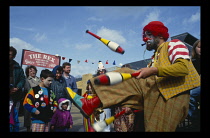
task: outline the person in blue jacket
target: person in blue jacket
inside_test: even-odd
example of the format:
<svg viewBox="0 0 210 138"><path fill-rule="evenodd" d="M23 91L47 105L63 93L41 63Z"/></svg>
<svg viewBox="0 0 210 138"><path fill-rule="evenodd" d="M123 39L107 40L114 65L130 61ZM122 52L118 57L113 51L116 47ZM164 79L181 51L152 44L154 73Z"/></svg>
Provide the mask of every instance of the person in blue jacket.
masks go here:
<svg viewBox="0 0 210 138"><path fill-rule="evenodd" d="M58 65L54 67L52 71L52 72L54 76L54 80L53 80L51 85L50 87L56 96L56 101L57 101L61 98L67 98L68 100L67 92L66 94L65 88L67 87L66 82L63 76L62 77L63 72L63 68L59 65Z"/></svg>
<svg viewBox="0 0 210 138"><path fill-rule="evenodd" d="M67 86L68 87L74 91L74 92L78 94L78 90L76 80L74 76L70 75L71 69L71 64L68 62L64 62L62 65L63 71L63 75L62 75L65 79ZM72 105L72 102L69 103Z"/></svg>

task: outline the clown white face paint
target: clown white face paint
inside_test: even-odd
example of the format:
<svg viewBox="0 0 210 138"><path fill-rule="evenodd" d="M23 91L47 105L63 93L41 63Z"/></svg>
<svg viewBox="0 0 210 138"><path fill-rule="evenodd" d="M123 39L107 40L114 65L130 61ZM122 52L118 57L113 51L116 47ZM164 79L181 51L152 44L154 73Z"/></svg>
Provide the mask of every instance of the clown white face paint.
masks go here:
<svg viewBox="0 0 210 138"><path fill-rule="evenodd" d="M53 80L53 77L47 77L47 78L42 80L45 87L50 87L51 84Z"/></svg>
<svg viewBox="0 0 210 138"><path fill-rule="evenodd" d="M159 39L153 36L151 32L145 31L144 37L148 38L147 39L146 44L146 48L149 52L150 51L157 48L157 44L159 43Z"/></svg>

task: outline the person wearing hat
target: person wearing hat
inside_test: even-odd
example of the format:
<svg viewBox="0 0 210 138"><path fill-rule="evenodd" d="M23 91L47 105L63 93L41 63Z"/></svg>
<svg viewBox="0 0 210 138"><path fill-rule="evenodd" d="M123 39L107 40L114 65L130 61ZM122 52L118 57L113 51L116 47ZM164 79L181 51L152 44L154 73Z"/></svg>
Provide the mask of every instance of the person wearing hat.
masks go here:
<svg viewBox="0 0 210 138"><path fill-rule="evenodd" d="M169 36L168 29L161 21L151 21L143 29L143 40L146 45L146 49L150 51L154 50L154 54L151 61L148 66L137 71L127 68L122 68L114 71L114 72L127 73L141 72L137 77L131 78L114 85L98 85L94 83L95 78L90 79L93 91L97 94L97 96L88 101L83 98L79 98L74 92L68 89L68 94L74 102L80 110L83 115L87 116L92 113L94 109L99 107L106 108L115 106L130 107L125 109L135 108L144 112L144 128L146 132L174 132L179 124L186 118L188 113L190 96L189 91L194 88L200 86L200 77L193 65L189 55L189 51L183 42L177 39L172 40L167 42ZM126 110L127 114L130 110Z"/></svg>
<svg viewBox="0 0 210 138"><path fill-rule="evenodd" d="M99 114L99 119L100 121L104 121L106 119L111 117L111 108L106 108L102 109L103 112ZM100 74L105 74L107 71L104 66L102 62L103 61L99 61L98 63L97 76L102 75ZM103 131L104 132L111 132L111 125L108 125L108 127L107 125Z"/></svg>
<svg viewBox="0 0 210 138"><path fill-rule="evenodd" d="M51 126L50 124L51 130L53 132L69 132L69 128L70 130L73 126L73 120L70 110L70 100L69 100L65 98L59 98L58 103L58 107L54 114L53 114L52 118L50 122Z"/></svg>
<svg viewBox="0 0 210 138"><path fill-rule="evenodd" d="M83 117L83 121L84 131L87 132L94 132L93 127L92 129L92 125L95 121L95 113L94 115L95 112L88 117L90 118L87 118ZM96 94L92 93L91 85L90 84L90 80L88 80L87 83L86 87L86 91L83 95L83 97L88 99L88 100L96 96Z"/></svg>

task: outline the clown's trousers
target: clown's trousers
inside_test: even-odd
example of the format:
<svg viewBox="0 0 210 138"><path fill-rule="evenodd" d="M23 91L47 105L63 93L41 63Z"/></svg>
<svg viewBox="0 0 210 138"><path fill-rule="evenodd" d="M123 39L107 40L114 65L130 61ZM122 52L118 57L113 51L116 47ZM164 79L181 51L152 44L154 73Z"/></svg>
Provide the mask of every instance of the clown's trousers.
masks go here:
<svg viewBox="0 0 210 138"><path fill-rule="evenodd" d="M151 76L145 79L140 79L132 78L124 81L118 84L113 85L109 86L105 85L94 85L94 78L90 79L93 91L97 94L102 104L102 108L106 108L115 106L129 107L131 108L143 110L144 114L144 120L143 120L146 133L147 132L174 132L179 124L187 117L189 105L189 91L183 92L178 95L173 97L166 101L160 92L158 88L155 80L155 76ZM114 71L122 73L131 73L135 72L134 70L127 68L123 68Z"/></svg>

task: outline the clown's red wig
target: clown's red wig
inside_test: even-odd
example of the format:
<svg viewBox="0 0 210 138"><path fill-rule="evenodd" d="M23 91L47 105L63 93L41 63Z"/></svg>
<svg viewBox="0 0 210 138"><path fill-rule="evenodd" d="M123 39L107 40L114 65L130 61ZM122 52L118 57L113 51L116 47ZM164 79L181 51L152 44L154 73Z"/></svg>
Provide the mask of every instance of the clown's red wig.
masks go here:
<svg viewBox="0 0 210 138"><path fill-rule="evenodd" d="M165 26L164 25L162 22L158 21L153 21L149 23L143 28L143 34L145 34L145 31L148 31L152 33L152 35L157 36L162 36L166 42L169 37L168 28Z"/></svg>

